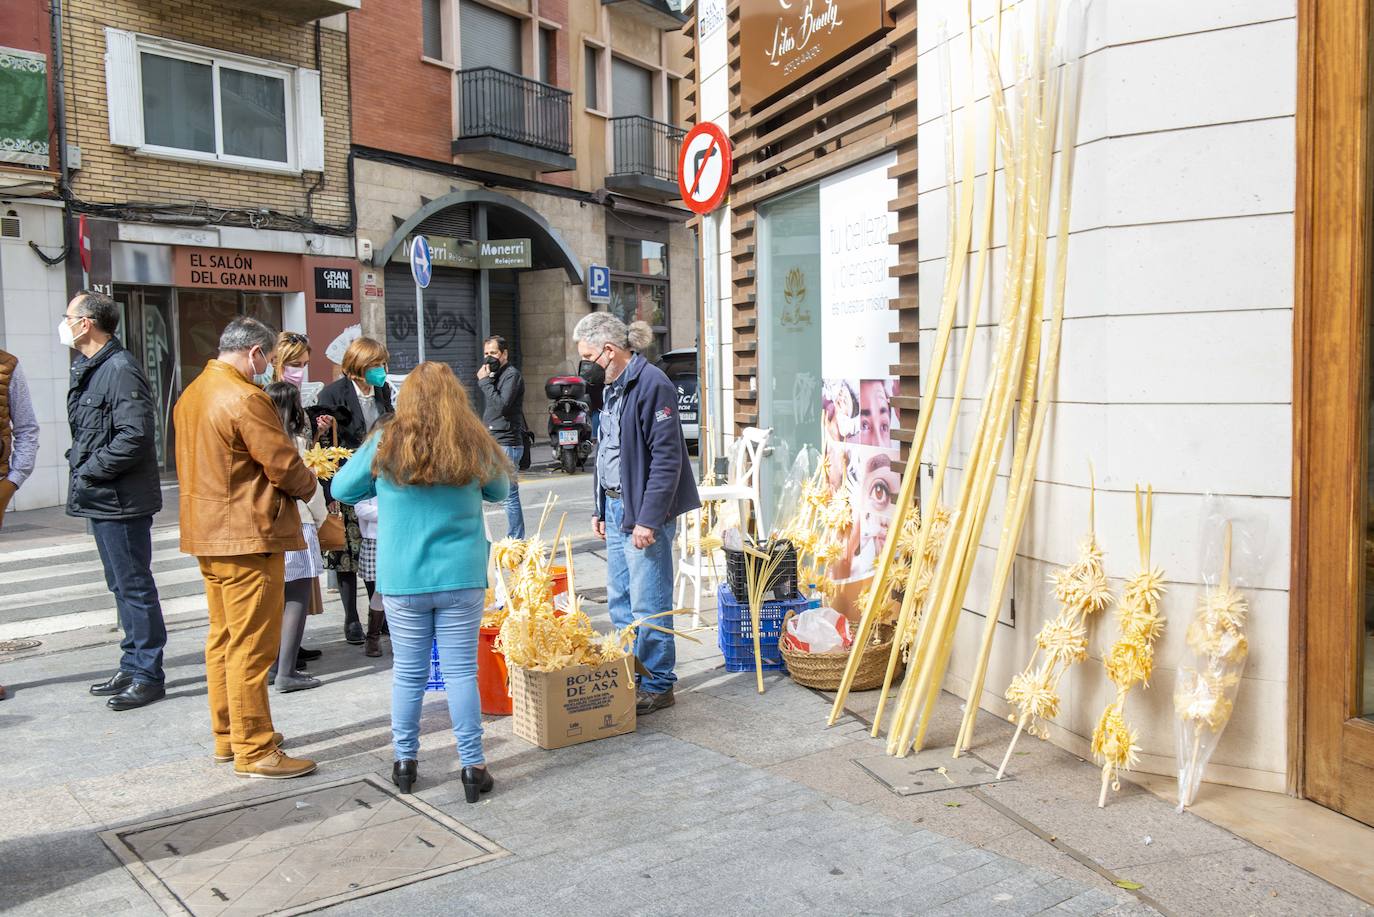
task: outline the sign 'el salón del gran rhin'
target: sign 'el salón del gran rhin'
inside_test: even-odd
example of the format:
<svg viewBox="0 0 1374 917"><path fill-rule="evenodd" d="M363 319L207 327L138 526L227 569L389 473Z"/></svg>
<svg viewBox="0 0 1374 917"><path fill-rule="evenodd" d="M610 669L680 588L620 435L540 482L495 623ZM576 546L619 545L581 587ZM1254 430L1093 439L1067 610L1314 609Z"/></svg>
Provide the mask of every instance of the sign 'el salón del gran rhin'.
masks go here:
<svg viewBox="0 0 1374 917"><path fill-rule="evenodd" d="M746 108L752 108L884 28L893 24L885 9L884 0L741 0L741 95Z"/></svg>

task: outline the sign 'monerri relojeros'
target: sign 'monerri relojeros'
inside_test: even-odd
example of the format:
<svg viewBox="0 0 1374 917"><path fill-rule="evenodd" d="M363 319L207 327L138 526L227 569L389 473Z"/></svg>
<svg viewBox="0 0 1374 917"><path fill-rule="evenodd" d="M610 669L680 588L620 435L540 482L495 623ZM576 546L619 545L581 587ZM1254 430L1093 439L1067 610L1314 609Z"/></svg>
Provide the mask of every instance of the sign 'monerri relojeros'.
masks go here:
<svg viewBox="0 0 1374 917"><path fill-rule="evenodd" d="M528 268L532 266L532 245L530 239L460 240L452 237L426 236L432 266L468 269L505 269ZM402 246L393 256L393 260L406 260L408 256L408 246Z"/></svg>
<svg viewBox="0 0 1374 917"><path fill-rule="evenodd" d="M878 32L893 26L893 21L886 11L884 0L741 0L741 96L746 108L751 108L825 65Z"/></svg>

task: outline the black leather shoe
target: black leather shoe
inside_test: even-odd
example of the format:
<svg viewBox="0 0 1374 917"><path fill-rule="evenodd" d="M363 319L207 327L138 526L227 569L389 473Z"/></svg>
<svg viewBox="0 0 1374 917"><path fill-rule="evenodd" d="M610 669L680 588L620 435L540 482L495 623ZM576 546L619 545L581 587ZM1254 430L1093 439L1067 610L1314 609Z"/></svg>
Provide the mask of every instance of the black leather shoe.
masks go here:
<svg viewBox="0 0 1374 917"><path fill-rule="evenodd" d="M302 667L301 663L314 660L321 658L323 654L321 650L304 648L300 648L297 654L298 668Z"/></svg>
<svg viewBox="0 0 1374 917"><path fill-rule="evenodd" d="M418 762L412 759L394 761L393 767L392 780L402 794L410 794L418 775Z"/></svg>
<svg viewBox="0 0 1374 917"><path fill-rule="evenodd" d="M140 683L134 682L122 692L110 698L106 703L109 708L116 711L121 711L143 707L165 697L165 690L163 686Z"/></svg>
<svg viewBox="0 0 1374 917"><path fill-rule="evenodd" d="M494 781L486 767L464 766L461 771L460 777L464 788L466 801L470 803L477 803L480 793L487 793L491 791L494 785Z"/></svg>
<svg viewBox="0 0 1374 917"><path fill-rule="evenodd" d="M345 630L345 638L347 643L351 645L362 645L365 640L365 633L361 623L357 621L347 623Z"/></svg>
<svg viewBox="0 0 1374 917"><path fill-rule="evenodd" d="M133 677L131 673L118 671L105 681L100 683L91 685L89 689L90 693L95 696L110 696L117 695L133 684Z"/></svg>

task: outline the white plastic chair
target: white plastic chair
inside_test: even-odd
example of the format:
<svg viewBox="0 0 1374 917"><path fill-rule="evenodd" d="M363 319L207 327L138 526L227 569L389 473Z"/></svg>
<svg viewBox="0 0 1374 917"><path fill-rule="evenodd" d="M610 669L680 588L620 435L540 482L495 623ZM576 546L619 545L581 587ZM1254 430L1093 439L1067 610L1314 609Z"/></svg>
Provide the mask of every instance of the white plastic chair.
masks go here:
<svg viewBox="0 0 1374 917"><path fill-rule="evenodd" d="M703 502L735 500L741 503L741 522L747 518L745 509L751 510L756 525L761 516L761 499L760 466L772 430L753 427L748 427L743 430L732 451L727 483L699 488L699 494Z"/></svg>
<svg viewBox="0 0 1374 917"><path fill-rule="evenodd" d="M728 478L726 484L698 487L701 503L736 501L740 503L740 520L744 520L746 507L753 510L755 521L760 517L760 480L759 467L771 430L750 427L744 430L732 450ZM689 585L692 591L693 627L699 627L703 580L719 579L724 573L725 565L723 555L702 554L698 549L704 513L699 508L685 517L678 533L678 570L675 578L676 596L675 606L681 608Z"/></svg>

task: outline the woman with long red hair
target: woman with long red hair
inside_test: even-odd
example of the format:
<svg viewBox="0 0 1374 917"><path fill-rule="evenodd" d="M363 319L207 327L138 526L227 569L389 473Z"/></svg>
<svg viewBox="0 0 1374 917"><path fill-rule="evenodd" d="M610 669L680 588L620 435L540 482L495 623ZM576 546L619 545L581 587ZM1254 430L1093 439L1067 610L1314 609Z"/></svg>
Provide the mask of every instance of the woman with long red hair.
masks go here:
<svg viewBox="0 0 1374 917"><path fill-rule="evenodd" d="M409 793L416 779L420 712L429 670L431 644L437 642L462 768L461 777L469 803L494 785L485 765L477 674L477 640L487 584L488 543L483 518L483 502L498 502L506 498L513 469L508 458L470 406L467 394L448 365L426 361L409 374L399 393L394 418L366 441L332 480L332 497L350 504L376 496L378 509L377 584L390 625L393 656L392 728L395 753L393 780L403 793Z"/></svg>

